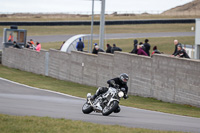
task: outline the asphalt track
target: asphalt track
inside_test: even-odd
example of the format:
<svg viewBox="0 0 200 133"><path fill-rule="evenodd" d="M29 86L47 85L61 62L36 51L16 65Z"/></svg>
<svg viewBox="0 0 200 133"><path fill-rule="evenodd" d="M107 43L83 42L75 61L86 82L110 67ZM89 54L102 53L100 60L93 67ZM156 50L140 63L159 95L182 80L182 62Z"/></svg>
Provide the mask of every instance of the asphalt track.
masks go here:
<svg viewBox="0 0 200 133"><path fill-rule="evenodd" d="M187 36L195 36L195 32L161 32L157 33L123 33L109 34L105 34L105 39L124 39L133 38L131 39L143 38L160 37L170 37ZM27 37L27 41L31 39L34 39L32 40L37 41L41 43L52 42L66 41L67 40L71 37L75 35L43 35L41 36L29 36ZM98 39L98 35L94 35L94 39ZM2 37L0 37L0 42L2 42ZM0 44L0 49L2 49L1 43Z"/></svg>
<svg viewBox="0 0 200 133"><path fill-rule="evenodd" d="M129 127L140 128L144 128L160 130L182 131L193 132L200 132L200 125L199 127L200 120L199 118L195 118L176 115L145 110L122 106L122 111L117 114L112 114L109 116L102 116L101 114L93 113L87 115L82 113L81 108L85 101L84 99L74 97L60 93L53 92L23 85L10 81L0 78L0 113L5 114L21 116L42 116L40 117L46 116L56 118L63 118L68 119L85 121L95 123L110 125L120 125Z"/></svg>

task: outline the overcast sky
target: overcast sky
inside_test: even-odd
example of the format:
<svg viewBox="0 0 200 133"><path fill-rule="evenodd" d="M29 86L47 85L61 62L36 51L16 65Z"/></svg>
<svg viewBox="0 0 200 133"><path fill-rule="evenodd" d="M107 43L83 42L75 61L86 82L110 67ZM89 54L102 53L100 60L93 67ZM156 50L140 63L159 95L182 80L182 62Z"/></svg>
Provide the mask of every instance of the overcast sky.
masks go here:
<svg viewBox="0 0 200 133"><path fill-rule="evenodd" d="M0 13L6 13L25 12L29 12L36 13L40 12L47 13L61 13L61 12L65 13L70 12L70 13L75 12L86 12L90 13L91 11L91 7L92 3L91 0L29 0L0 0ZM194 0L106 0L106 12L112 12L116 11L121 12L119 11L127 12L138 11L143 12L148 11L146 12L159 11L164 11L171 8L193 1ZM101 2L99 1L95 1L95 12L99 12L101 8Z"/></svg>

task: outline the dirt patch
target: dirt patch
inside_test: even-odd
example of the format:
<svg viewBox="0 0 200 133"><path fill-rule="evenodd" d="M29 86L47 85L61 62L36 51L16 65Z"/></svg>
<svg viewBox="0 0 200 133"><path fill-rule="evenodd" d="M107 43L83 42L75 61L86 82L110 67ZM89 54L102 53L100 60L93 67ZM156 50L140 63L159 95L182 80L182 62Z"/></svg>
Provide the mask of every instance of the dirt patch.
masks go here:
<svg viewBox="0 0 200 133"><path fill-rule="evenodd" d="M200 0L195 0L193 1L188 3L184 5L178 6L169 10L166 11L161 14L165 15L177 15L175 16L180 15L196 15L200 14Z"/></svg>

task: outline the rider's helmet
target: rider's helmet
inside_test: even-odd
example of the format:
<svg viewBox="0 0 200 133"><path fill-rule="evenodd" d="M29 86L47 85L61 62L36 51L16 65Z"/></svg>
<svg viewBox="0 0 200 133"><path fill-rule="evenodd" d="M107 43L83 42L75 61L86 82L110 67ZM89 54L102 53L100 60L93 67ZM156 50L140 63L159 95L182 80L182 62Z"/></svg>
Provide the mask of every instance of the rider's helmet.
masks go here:
<svg viewBox="0 0 200 133"><path fill-rule="evenodd" d="M122 73L122 75L121 73L119 77L122 83L122 84L126 84L128 82L129 78L128 74L124 73Z"/></svg>

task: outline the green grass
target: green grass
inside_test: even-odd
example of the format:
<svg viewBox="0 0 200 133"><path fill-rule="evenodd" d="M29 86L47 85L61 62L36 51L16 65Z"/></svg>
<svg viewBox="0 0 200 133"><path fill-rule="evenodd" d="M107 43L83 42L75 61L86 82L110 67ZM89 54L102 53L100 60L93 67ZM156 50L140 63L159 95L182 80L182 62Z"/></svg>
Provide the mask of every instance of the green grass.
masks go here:
<svg viewBox="0 0 200 133"><path fill-rule="evenodd" d="M77 121L62 119L57 119L46 117L40 117L30 116L32 117L24 116L12 116L4 115L0 114L0 120L1 124L0 125L1 133L145 133L180 133L182 132L166 131L159 131L146 129L134 128L129 128L121 126L115 125L109 126L111 125L104 125L96 124L85 122Z"/></svg>
<svg viewBox="0 0 200 133"><path fill-rule="evenodd" d="M53 78L35 74L18 70L5 67L1 65L0 66L0 77L8 79L17 82L31 86L37 87L39 88L51 90L68 94L79 97L86 98L86 94L90 92L90 93L94 94L97 88L95 87L88 86L70 82L58 80ZM163 112L175 114L187 116L196 117L200 118L200 108L184 105L175 104L163 102L152 98L145 98L137 96L128 96L130 97L126 100L121 99L120 104L122 105L150 110Z"/></svg>
<svg viewBox="0 0 200 133"><path fill-rule="evenodd" d="M194 42L195 38L193 37L162 37L158 38L148 38L151 41L149 42L151 45L151 53L153 48L156 45L159 50L160 51L165 53L166 54L172 54L174 51L174 46L173 42L176 38L177 39L183 44L187 44L194 45ZM125 52L131 52L131 51L133 48L133 39L108 39L110 40L105 40L105 44L110 43L108 44L112 44L111 45L115 43L118 47L123 48L121 49ZM50 42L48 43L42 43L42 48L48 50L51 48L55 49L59 49L62 43L63 42ZM138 38L139 43L140 42L144 42L144 41L146 38ZM87 51L87 41L85 41L85 46L86 46L85 50ZM98 40L94 40L94 42L99 42Z"/></svg>
<svg viewBox="0 0 200 133"><path fill-rule="evenodd" d="M191 27L193 27L196 25L194 24L139 24L137 25L109 25L105 26L105 33L142 33L169 32L191 32ZM18 29L26 29L27 31L27 35L29 36L52 35L58 35L71 34L69 35L78 34L90 34L91 28L90 26L19 26ZM8 26L0 26L0 36L3 36L3 28L11 28ZM94 26L94 34L99 34L99 26Z"/></svg>

